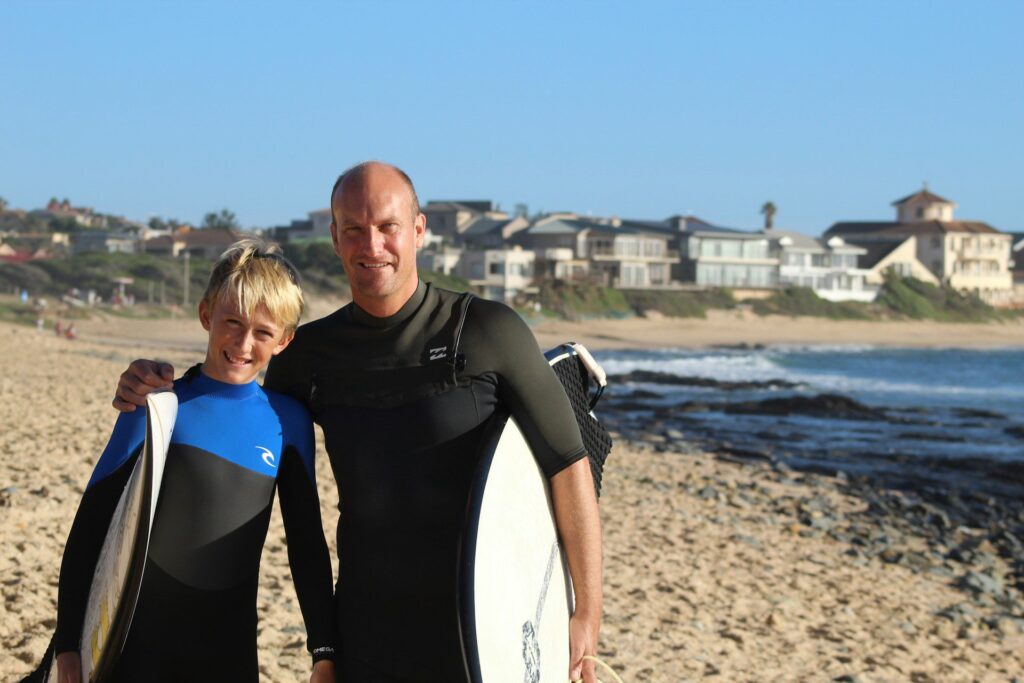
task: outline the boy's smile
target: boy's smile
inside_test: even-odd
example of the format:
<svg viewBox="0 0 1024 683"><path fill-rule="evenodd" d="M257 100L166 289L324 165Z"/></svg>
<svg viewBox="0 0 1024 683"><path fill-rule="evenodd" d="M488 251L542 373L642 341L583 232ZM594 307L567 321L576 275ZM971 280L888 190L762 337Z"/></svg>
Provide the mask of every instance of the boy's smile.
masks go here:
<svg viewBox="0 0 1024 683"><path fill-rule="evenodd" d="M200 321L209 334L207 354L202 370L207 377L226 383L241 384L253 381L275 355L284 349L294 335L285 331L264 306L258 306L250 317L240 310L234 298L227 295L215 301L211 306L204 299L199 306Z"/></svg>

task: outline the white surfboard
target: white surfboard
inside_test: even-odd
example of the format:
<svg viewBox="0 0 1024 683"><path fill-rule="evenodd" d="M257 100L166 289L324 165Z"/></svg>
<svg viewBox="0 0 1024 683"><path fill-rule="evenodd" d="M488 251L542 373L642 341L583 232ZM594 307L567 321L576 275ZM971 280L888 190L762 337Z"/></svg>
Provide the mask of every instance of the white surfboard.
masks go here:
<svg viewBox="0 0 1024 683"><path fill-rule="evenodd" d="M465 663L470 683L567 683L569 669L569 621L574 605L571 577L558 539L548 481L535 459L515 419L506 415L494 416L469 501L460 560L459 591L459 617ZM575 358L575 350L568 346L547 354L551 364ZM603 386L603 373L596 374L587 370ZM588 356L579 358L585 365L593 360ZM582 399L586 391L584 385L576 399Z"/></svg>
<svg viewBox="0 0 1024 683"><path fill-rule="evenodd" d="M141 456L137 460L113 515L98 559L91 586L83 624L81 655L83 681L101 681L110 674L127 636L141 585L153 520L155 515L165 462L178 407L176 395L170 391L147 395L147 422L145 443ZM57 667L53 662L46 680L57 683Z"/></svg>

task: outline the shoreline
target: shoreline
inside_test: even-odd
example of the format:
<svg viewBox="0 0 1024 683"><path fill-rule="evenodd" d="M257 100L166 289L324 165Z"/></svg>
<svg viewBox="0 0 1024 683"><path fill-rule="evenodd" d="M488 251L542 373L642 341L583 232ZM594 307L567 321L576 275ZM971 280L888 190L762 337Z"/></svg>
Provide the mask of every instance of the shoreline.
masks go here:
<svg viewBox="0 0 1024 683"><path fill-rule="evenodd" d="M859 346L916 349L1024 349L1024 320L987 323L961 323L926 321L842 321L810 317L758 316L750 312L711 310L706 319L652 316L623 319L594 319L583 321L548 320L529 321L542 350L569 341L581 342L591 350L681 348L695 349L736 346ZM205 348L205 335L194 317L173 319L136 319L102 314L93 319L75 321L81 338L90 341L128 345L135 344L178 350ZM314 300L303 323L329 314L339 302Z"/></svg>

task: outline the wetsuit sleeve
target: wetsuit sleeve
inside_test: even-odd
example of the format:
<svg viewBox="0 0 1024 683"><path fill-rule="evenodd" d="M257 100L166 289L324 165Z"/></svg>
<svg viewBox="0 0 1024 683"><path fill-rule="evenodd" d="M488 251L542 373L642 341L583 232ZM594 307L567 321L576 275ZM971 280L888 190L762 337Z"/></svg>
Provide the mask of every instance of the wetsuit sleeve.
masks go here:
<svg viewBox="0 0 1024 683"><path fill-rule="evenodd" d="M145 410L131 413L123 413L119 416L112 435L92 475L81 501L67 541L61 565L58 593L58 614L55 641L55 653L79 650L88 595L96 565L110 522L144 440Z"/></svg>
<svg viewBox="0 0 1024 683"><path fill-rule="evenodd" d="M304 424L291 430L294 434L293 442L286 446L278 478L281 511L286 532L289 561L296 592L307 631L307 647L312 655L314 663L322 659L334 659L337 643L333 589L333 574L328 547L325 540L315 478L313 429L311 420L303 409Z"/></svg>
<svg viewBox="0 0 1024 683"><path fill-rule="evenodd" d="M549 478L586 455L575 417L562 385L541 352L531 330L515 311L500 303L477 299L470 303L460 348L467 360L467 372L479 375L491 370L497 374L499 399L506 405L519 424L543 471Z"/></svg>

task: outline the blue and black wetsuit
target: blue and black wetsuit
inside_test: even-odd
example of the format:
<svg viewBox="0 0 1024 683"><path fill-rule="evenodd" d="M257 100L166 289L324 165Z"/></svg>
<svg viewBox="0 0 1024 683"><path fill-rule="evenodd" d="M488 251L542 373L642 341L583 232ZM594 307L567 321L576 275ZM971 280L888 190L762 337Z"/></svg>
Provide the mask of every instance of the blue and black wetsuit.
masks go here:
<svg viewBox="0 0 1024 683"><path fill-rule="evenodd" d="M461 649L456 599L458 549L472 479L491 417L503 409L514 415L545 474L550 477L586 455L576 419L560 382L544 358L530 329L514 311L502 304L442 290L421 282L414 296L393 316L378 319L352 303L324 318L300 327L291 345L271 362L264 385L305 401L322 430L340 494L338 534L339 572L337 594L340 682L415 681L456 683L466 678Z"/></svg>
<svg viewBox="0 0 1024 683"><path fill-rule="evenodd" d="M314 439L309 412L295 399L262 389L256 382L240 385L221 383L203 375L196 366L174 384L180 406L167 459L140 595L129 634L114 674L114 681L257 681L259 677L256 643L259 562L271 515L275 490L279 490L291 569L314 660L334 655L335 631L330 556L324 539L314 472ZM84 494L67 543L61 567L55 652L80 650L81 628L91 579L107 527L144 440L145 410L121 414Z"/></svg>

